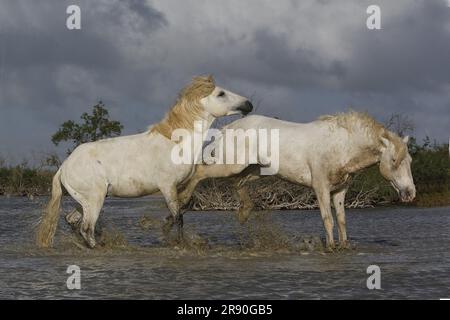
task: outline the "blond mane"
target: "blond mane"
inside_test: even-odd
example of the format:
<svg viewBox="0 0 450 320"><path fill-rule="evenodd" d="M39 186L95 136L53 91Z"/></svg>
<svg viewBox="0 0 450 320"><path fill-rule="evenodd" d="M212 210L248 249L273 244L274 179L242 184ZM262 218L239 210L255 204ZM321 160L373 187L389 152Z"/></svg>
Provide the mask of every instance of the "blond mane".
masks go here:
<svg viewBox="0 0 450 320"><path fill-rule="evenodd" d="M345 128L348 132L353 133L359 133L362 131L372 137L378 137L384 134L386 130L385 127L378 122L372 117L366 113L354 111L350 111L343 113L338 113L334 115L324 115L319 117L319 120L324 121L337 125L338 127Z"/></svg>
<svg viewBox="0 0 450 320"><path fill-rule="evenodd" d="M190 84L181 90L175 103L160 122L150 128L150 133L157 132L170 139L172 134L172 131L179 128L189 129L193 129L194 125L194 121L202 117L203 108L200 104L200 99L201 99L211 94L215 88L215 82L212 76L198 76L193 78Z"/></svg>
<svg viewBox="0 0 450 320"><path fill-rule="evenodd" d="M406 156L407 150L407 146L398 135L390 131L368 114L364 112L351 111L343 113L338 113L334 115L326 115L319 117L319 121L325 121L342 128L346 129L351 134L364 134L374 141L377 146L381 146L381 137L386 138L394 144L398 159L402 159ZM400 161L396 162L400 164Z"/></svg>

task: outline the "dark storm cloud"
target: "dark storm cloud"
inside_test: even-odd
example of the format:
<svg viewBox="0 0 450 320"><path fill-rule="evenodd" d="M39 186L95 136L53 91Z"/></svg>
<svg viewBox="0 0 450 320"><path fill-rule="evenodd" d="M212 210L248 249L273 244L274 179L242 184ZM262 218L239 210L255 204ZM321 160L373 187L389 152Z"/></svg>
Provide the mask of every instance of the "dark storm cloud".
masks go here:
<svg viewBox="0 0 450 320"><path fill-rule="evenodd" d="M128 53L126 48L120 46L121 41L127 42L131 50L135 46L139 46L139 41L145 40L155 30L163 26L167 23L162 14L149 6L137 1L48 1L41 3L20 0L18 1L6 1L6 11L17 13L13 25L6 23L3 30L1 34L3 60L7 59L5 68L18 69L25 69L40 66L52 69L56 69L62 65L73 65L91 70L97 69L101 72L113 71L118 67L124 67ZM82 15L82 31L69 31L65 28L66 10L67 4L77 3L83 8ZM113 35L116 30L131 30L133 34L123 34ZM26 12L19 9L27 7ZM90 29L84 33L83 28ZM50 75L52 70L47 70Z"/></svg>
<svg viewBox="0 0 450 320"><path fill-rule="evenodd" d="M449 27L450 17L450 10L443 1L405 1L405 11L401 14L392 14L389 2L385 1L382 6L382 30L373 31L365 28L366 14L355 17L360 23L339 35L339 42L351 48L347 56L323 58L321 50L308 48L308 40L301 47L293 47L289 45L299 32L293 29L291 34L276 34L267 29L256 30L248 47L231 56L223 70L253 81L261 81L273 85L291 86L297 88L321 86L327 88L335 87L352 92L367 92L390 93L397 90L439 90L450 82L450 31ZM358 5L360 12L365 12L369 2L361 1ZM319 29L324 21L315 24L315 29ZM245 63L237 63L239 56ZM335 21L328 21L332 26ZM323 4L329 3L323 0Z"/></svg>
<svg viewBox="0 0 450 320"><path fill-rule="evenodd" d="M276 33L268 29L256 30L246 48L222 62L225 66L220 73L251 82L264 84L263 88L254 88L258 95L264 96L266 104L259 110L271 115L275 115L288 119L309 120L324 112L335 112L349 107L370 112L384 121L393 113L405 113L412 117L416 126L415 134L419 136L430 135L441 141L447 141L450 129L450 10L445 1L417 1L395 2L381 1L382 17L382 30L373 31L365 28L366 14L353 15L356 24L341 27L333 41L346 48L346 55L333 54L333 47L314 47L314 36L319 36L318 30L334 25L342 18L335 16L338 21L309 18L312 26L309 34L293 29L289 32ZM292 89L283 91L283 96L266 94L269 87L281 86ZM370 2L354 3L355 12L364 12ZM293 42L302 37L301 45L293 46ZM324 1L322 10L331 2Z"/></svg>
<svg viewBox="0 0 450 320"><path fill-rule="evenodd" d="M383 11L383 29L379 32L372 32L366 29L362 32L353 34L349 40L355 43L354 49L347 63L348 76L345 85L345 89L352 90L389 92L407 89L423 91L438 90L450 82L450 32L449 28L450 16L450 8L446 7L444 1L421 1L419 2L412 2L403 15L389 16L389 10Z"/></svg>
<svg viewBox="0 0 450 320"><path fill-rule="evenodd" d="M393 112L410 114L416 124L416 134L421 137L427 134L442 141L448 138L450 124L450 9L444 0L392 1L377 1L382 11L382 30L371 31L366 28L366 8L372 1L349 0L345 1L264 1L198 1L194 0L176 1L102 0L98 1L16 0L0 0L0 153L27 157L31 150L51 150L49 137L66 119L76 119L99 99L104 100L114 118L121 120L129 133L145 129L148 124L158 120L173 101L179 88L195 74L214 73L218 83L230 89L255 98L259 103L259 113L300 121L308 121L323 113L333 113L351 106L359 110L367 110L383 121ZM71 3L81 6L81 30L70 31L65 27L66 9Z"/></svg>
<svg viewBox="0 0 450 320"><path fill-rule="evenodd" d="M49 136L65 118L76 118L99 99L114 100L111 104L120 105L126 101L119 101L112 93L122 92L124 96L142 96L147 90L143 87L148 69L142 66L136 68L129 56L151 37L152 33L168 24L163 14L144 2L140 1L43 1L7 1L0 2L0 84L1 130L2 134L0 151L3 155L33 148L38 150L48 145ZM69 4L78 4L82 9L81 30L69 31L65 26L67 16L66 9ZM31 137L21 132L16 123L34 131L39 130ZM122 71L126 68L133 70L133 75ZM128 103L133 103L132 99L128 99Z"/></svg>
<svg viewBox="0 0 450 320"><path fill-rule="evenodd" d="M298 48L293 48L289 47L289 38L285 35L278 35L273 33L267 29L256 30L253 36L253 40L250 46L243 52L239 50L235 57L231 58L228 64L231 68L224 65L224 71L228 73L231 71L235 76L252 81L264 83L268 85L279 86L284 86L296 88L327 83L331 79L341 79L346 71L343 65L340 61L325 61L319 58L314 50L302 47ZM239 61L236 59L243 59L246 63L232 64L232 60Z"/></svg>
<svg viewBox="0 0 450 320"><path fill-rule="evenodd" d="M167 23L163 15L149 6L132 1L101 2L97 1L49 1L42 3L26 1L7 1L5 12L17 13L11 23L7 23L1 35L2 55L2 71L3 103L11 107L18 103L16 94L8 95L8 89L13 92L20 90L20 96L28 96L29 100L24 102L35 106L42 107L55 105L62 107L67 106L65 99L70 97L71 93L58 86L58 82L66 80L58 78L66 67L73 71L69 76L87 72L101 87L101 83L106 83L115 90L124 85L113 80L122 76L121 71L129 62L127 56L154 31ZM78 3L82 8L82 31L69 31L65 28L66 10L67 4ZM133 30L128 34L120 34L114 38L114 30ZM125 42L129 47L120 47L120 41ZM89 28L89 32L83 32L84 28ZM125 76L123 80L133 81ZM98 95L103 94L100 89Z"/></svg>

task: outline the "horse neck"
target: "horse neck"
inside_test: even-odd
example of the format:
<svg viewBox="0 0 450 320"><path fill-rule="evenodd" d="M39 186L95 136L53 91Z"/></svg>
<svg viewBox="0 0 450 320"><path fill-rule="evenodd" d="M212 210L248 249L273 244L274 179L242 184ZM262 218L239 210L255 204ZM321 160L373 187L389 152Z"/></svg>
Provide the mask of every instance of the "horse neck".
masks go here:
<svg viewBox="0 0 450 320"><path fill-rule="evenodd" d="M194 122L193 128L191 131L192 136L194 139L194 148L193 152L194 158L194 163L197 163L198 160L201 160L201 158L203 147L203 143L208 135L208 131L216 118L206 112L202 116L197 118ZM195 141L201 141L201 143L195 143Z"/></svg>
<svg viewBox="0 0 450 320"><path fill-rule="evenodd" d="M373 139L369 139L363 143L359 138L358 141L349 141L350 144L353 144L353 147L349 153L349 160L346 165L347 172L352 173L371 166L379 162L381 154L377 143Z"/></svg>

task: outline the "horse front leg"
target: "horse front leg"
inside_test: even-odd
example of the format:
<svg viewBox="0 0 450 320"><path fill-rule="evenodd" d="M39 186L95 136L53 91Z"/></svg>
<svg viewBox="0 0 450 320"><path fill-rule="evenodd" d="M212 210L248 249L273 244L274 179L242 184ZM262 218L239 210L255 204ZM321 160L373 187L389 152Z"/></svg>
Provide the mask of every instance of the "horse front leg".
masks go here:
<svg viewBox="0 0 450 320"><path fill-rule="evenodd" d="M253 181L261 178L259 174L260 166L249 166L242 172L238 176L235 180L234 184L239 200L238 219L241 225L247 222L253 209L254 209L255 205L249 194L249 188L247 182Z"/></svg>
<svg viewBox="0 0 450 320"><path fill-rule="evenodd" d="M332 251L335 247L334 237L333 235L334 221L331 209L330 192L329 188L324 187L320 186L314 188L318 201L322 218L326 232L326 245L328 250Z"/></svg>
<svg viewBox="0 0 450 320"><path fill-rule="evenodd" d="M203 177L198 175L194 175L184 187L179 194L178 198L180 207L182 208L186 205L187 205L192 196L193 193L198 183L204 179Z"/></svg>
<svg viewBox="0 0 450 320"><path fill-rule="evenodd" d="M237 192L239 199L240 207L239 205L238 214L238 219L241 225L247 222L254 207L254 203L251 198L249 194L249 191L247 186L243 185L244 186L237 187Z"/></svg>
<svg viewBox="0 0 450 320"><path fill-rule="evenodd" d="M346 228L345 207L345 199L347 188L344 189L337 192L332 195L333 204L336 212L337 224L338 224L339 244L340 248L345 249L351 248L347 238Z"/></svg>
<svg viewBox="0 0 450 320"><path fill-rule="evenodd" d="M177 190L176 185L171 185L160 187L160 191L161 191L166 201L169 210L171 214L167 217L165 219L163 226L163 233L167 235L170 231L175 223L177 224L178 238L179 242L183 240L183 217L181 213L180 214L180 209Z"/></svg>

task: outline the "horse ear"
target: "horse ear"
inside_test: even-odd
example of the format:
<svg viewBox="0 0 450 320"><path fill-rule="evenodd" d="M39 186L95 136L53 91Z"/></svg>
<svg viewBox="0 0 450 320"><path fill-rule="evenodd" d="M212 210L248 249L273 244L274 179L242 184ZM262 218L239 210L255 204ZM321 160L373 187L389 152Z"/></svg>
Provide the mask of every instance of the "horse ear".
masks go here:
<svg viewBox="0 0 450 320"><path fill-rule="evenodd" d="M215 83L214 76L211 74L209 74L206 76L208 81L212 83Z"/></svg>
<svg viewBox="0 0 450 320"><path fill-rule="evenodd" d="M402 137L404 138L402 139L405 144L407 144L409 140L410 137L408 136L404 136L406 137Z"/></svg>
<svg viewBox="0 0 450 320"><path fill-rule="evenodd" d="M380 139L383 146L386 148L388 147L390 143L389 139L385 138L386 137L381 137Z"/></svg>

